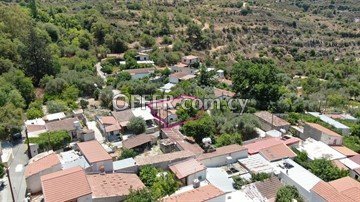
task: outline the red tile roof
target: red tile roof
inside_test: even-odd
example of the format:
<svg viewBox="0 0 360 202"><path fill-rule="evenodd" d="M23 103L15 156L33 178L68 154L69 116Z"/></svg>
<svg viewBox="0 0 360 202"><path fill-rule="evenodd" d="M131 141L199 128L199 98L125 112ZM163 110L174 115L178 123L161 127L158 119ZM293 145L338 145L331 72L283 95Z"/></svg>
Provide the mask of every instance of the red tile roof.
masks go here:
<svg viewBox="0 0 360 202"><path fill-rule="evenodd" d="M275 145L267 148L261 149L259 153L265 158L269 161L273 161L280 160L286 158L292 158L296 156L296 155L289 147L282 143Z"/></svg>
<svg viewBox="0 0 360 202"><path fill-rule="evenodd" d="M210 184L188 191L175 195L167 197L162 200L165 202L185 202L194 201L201 202L210 200L225 194L224 192L214 186Z"/></svg>
<svg viewBox="0 0 360 202"><path fill-rule="evenodd" d="M136 174L118 173L111 173L107 174L100 174L86 175L86 176L91 188L93 198L103 198L117 196L126 196L130 193L130 189L136 190L144 188L145 186Z"/></svg>
<svg viewBox="0 0 360 202"><path fill-rule="evenodd" d="M344 155L348 157L354 156L358 154L359 153L357 153L350 149L344 146L331 146L331 147L339 152Z"/></svg>
<svg viewBox="0 0 360 202"><path fill-rule="evenodd" d="M190 159L179 163L174 164L170 166L169 167L171 171L175 174L178 179L182 179L192 174L205 170L206 168L203 164L194 159Z"/></svg>
<svg viewBox="0 0 360 202"><path fill-rule="evenodd" d="M337 137L341 136L341 135L321 125L315 123L311 123L307 122L305 124L309 125L309 126L318 130L325 134L332 136L337 136Z"/></svg>
<svg viewBox="0 0 360 202"><path fill-rule="evenodd" d="M216 151L208 153L205 153L199 156L199 157L196 159L200 161L203 160L220 156L225 155L227 155L233 153L247 150L248 149L237 144L233 144L231 145L224 146L222 147L216 148Z"/></svg>
<svg viewBox="0 0 360 202"><path fill-rule="evenodd" d="M353 200L345 196L339 192L333 187L330 184L323 181L321 181L315 185L311 190L314 192L326 201L329 202L353 202Z"/></svg>
<svg viewBox="0 0 360 202"><path fill-rule="evenodd" d="M154 139L154 136L150 134L140 134L129 138L123 141L122 142L123 147L129 149L131 149L144 144L150 142Z"/></svg>
<svg viewBox="0 0 360 202"><path fill-rule="evenodd" d="M290 125L290 123L286 121L285 120L278 117L269 112L265 111L259 111L261 112L256 112L255 115L256 116L261 119L265 121L270 124L272 123L275 126L283 126Z"/></svg>
<svg viewBox="0 0 360 202"><path fill-rule="evenodd" d="M347 176L333 181L330 181L329 184L333 187L339 192L345 196L346 196L357 202L360 202L360 182L356 181L357 180L350 178L352 177Z"/></svg>
<svg viewBox="0 0 360 202"><path fill-rule="evenodd" d="M81 167L76 167L45 175L41 177L42 188L45 201L48 202L56 202L71 201L83 196L89 195L92 193L84 171Z"/></svg>
<svg viewBox="0 0 360 202"><path fill-rule="evenodd" d="M45 125L26 125L26 128L29 133L37 131L46 130L46 129Z"/></svg>
<svg viewBox="0 0 360 202"><path fill-rule="evenodd" d="M242 146L248 149L248 153L252 155L257 153L262 149L270 147L278 144L283 143L288 146L297 143L301 141L300 139L295 137L291 137L287 139L278 138L274 137L268 137L270 138L265 138L257 140L253 142L245 144Z"/></svg>
<svg viewBox="0 0 360 202"><path fill-rule="evenodd" d="M85 157L90 164L92 163L109 160L112 160L111 156L107 153L105 149L101 146L99 142L95 140L91 141L83 142L77 143L77 144L81 152Z"/></svg>
<svg viewBox="0 0 360 202"><path fill-rule="evenodd" d="M29 177L30 176L38 173L44 170L48 169L57 165L61 164L58 155L55 153L53 153L48 155L36 160L36 161L29 163L25 170L25 177Z"/></svg>

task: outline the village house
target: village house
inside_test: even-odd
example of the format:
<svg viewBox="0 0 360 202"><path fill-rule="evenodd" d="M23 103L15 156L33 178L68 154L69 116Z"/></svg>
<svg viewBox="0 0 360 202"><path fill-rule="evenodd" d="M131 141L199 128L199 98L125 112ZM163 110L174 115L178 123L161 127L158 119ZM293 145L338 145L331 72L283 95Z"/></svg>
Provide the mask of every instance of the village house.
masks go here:
<svg viewBox="0 0 360 202"><path fill-rule="evenodd" d="M80 166L81 167L86 171L88 170L90 166L84 156L80 155L80 153L76 151L72 150L70 150L68 151L62 152L58 154L59 159L61 163L62 169L67 169Z"/></svg>
<svg viewBox="0 0 360 202"><path fill-rule="evenodd" d="M91 168L89 169L93 172L101 172L101 168L104 168L105 173L106 172L112 172L113 170L113 161L111 156L110 156L99 142L95 140L92 141L84 142L77 143L77 146L82 155L83 155L89 164Z"/></svg>
<svg viewBox="0 0 360 202"><path fill-rule="evenodd" d="M225 201L225 193L211 184L209 184L202 186L193 188L187 191L182 192L180 193L176 193L170 196L163 198L162 201L167 202L172 202L189 201L193 201L195 200L199 202L206 202L204 201L210 202Z"/></svg>
<svg viewBox="0 0 360 202"><path fill-rule="evenodd" d="M178 151L176 152L175 152L153 156L140 157L140 156L135 157L135 160L137 164L140 167L147 165L152 165L152 166L166 170L167 170L170 163L174 163L182 161L190 158L194 158L195 156L195 154L191 152L187 151Z"/></svg>
<svg viewBox="0 0 360 202"><path fill-rule="evenodd" d="M343 140L342 136L335 132L318 124L306 122L304 126L304 133L300 137L304 140L310 137L318 141L321 141L328 145L342 145L343 141Z"/></svg>
<svg viewBox="0 0 360 202"><path fill-rule="evenodd" d="M261 112L256 112L255 115L256 116L259 118L261 127L260 128L265 131L267 131L275 129L279 131L283 131L281 129L288 131L290 127L290 123L269 112L265 111L259 111Z"/></svg>
<svg viewBox="0 0 360 202"><path fill-rule="evenodd" d="M198 57L197 56L189 55L187 56L183 56L181 60L181 63L188 65L193 65L200 62Z"/></svg>
<svg viewBox="0 0 360 202"><path fill-rule="evenodd" d="M255 173L253 174L260 173L266 173L270 174L274 172L274 168L269 161L265 159L262 155L259 154L256 154L248 156L248 158L239 159L238 161L241 166L251 173Z"/></svg>
<svg viewBox="0 0 360 202"><path fill-rule="evenodd" d="M129 195L131 190L135 191L144 188L145 186L136 174L120 173L109 173L105 174L90 174L86 175L87 180L90 186L92 194L92 202L115 202L122 201Z"/></svg>
<svg viewBox="0 0 360 202"><path fill-rule="evenodd" d="M214 88L214 94L216 98L222 99L226 99L233 98L235 95L236 94L232 92L227 90L216 88Z"/></svg>
<svg viewBox="0 0 360 202"><path fill-rule="evenodd" d="M197 155L204 153L204 150L197 144L193 141L190 141L188 137L184 135L179 131L179 127L173 127L171 128L163 128L161 131L161 137L164 139L168 139L172 141L178 152L179 151L184 150L189 151Z"/></svg>
<svg viewBox="0 0 360 202"><path fill-rule="evenodd" d="M41 176L62 170L62 165L57 154L52 151L48 152L47 152L39 154L31 159L30 160L27 167L26 167L24 175L25 175L25 179L27 188L30 193L36 193L41 191L42 190L41 185Z"/></svg>
<svg viewBox="0 0 360 202"><path fill-rule="evenodd" d="M140 52L135 56L135 57L137 61L149 61L150 59L150 58L149 54L144 53Z"/></svg>
<svg viewBox="0 0 360 202"><path fill-rule="evenodd" d="M311 201L328 202L335 201L346 201L359 202L360 200L359 196L360 190L360 182L357 181L349 177L344 177L339 179L328 182L321 181L318 183L311 189L312 195Z"/></svg>
<svg viewBox="0 0 360 202"><path fill-rule="evenodd" d="M255 139L247 142L243 144L243 147L247 148L249 154L251 155L256 154L260 152L260 150L268 148L282 143L289 147L297 147L301 141L299 138L289 136L285 136L281 138L270 137L259 139Z"/></svg>
<svg viewBox="0 0 360 202"><path fill-rule="evenodd" d="M139 68L137 69L132 69L122 70L129 73L130 73L131 77L133 80L140 79L147 77L151 76L149 75L155 72L155 68Z"/></svg>
<svg viewBox="0 0 360 202"><path fill-rule="evenodd" d="M137 173L139 169L138 167L139 167L134 159L135 158L127 158L125 159L124 159L116 161L113 162L113 166L114 172L125 173Z"/></svg>
<svg viewBox="0 0 360 202"><path fill-rule="evenodd" d="M346 158L346 156L337 151L326 144L320 141L317 141L311 138L307 138L306 140L300 143L298 147L296 147L296 149L302 152L306 152L310 160L325 158L331 160Z"/></svg>
<svg viewBox="0 0 360 202"><path fill-rule="evenodd" d="M359 154L354 151L344 146L331 146L331 148L332 148L339 152L347 157L351 157Z"/></svg>
<svg viewBox="0 0 360 202"><path fill-rule="evenodd" d="M173 84L176 84L182 81L184 81L192 79L196 77L197 76L191 73L192 72L185 71L183 72L176 72L169 75L169 82Z"/></svg>
<svg viewBox="0 0 360 202"><path fill-rule="evenodd" d="M36 118L38 119L28 120L26 120L25 123L25 129L28 136L29 137L39 137L39 135L48 131L46 127L46 124L44 120L40 118Z"/></svg>
<svg viewBox="0 0 360 202"><path fill-rule="evenodd" d="M312 196L311 189L318 183L322 180L298 164L294 161L290 159L286 159L284 160L278 161L273 163L273 165L275 169L277 175L285 185L295 186L305 201L311 201Z"/></svg>
<svg viewBox="0 0 360 202"><path fill-rule="evenodd" d="M58 121L66 118L66 116L64 112L57 112L59 113L48 114L43 117L43 120L46 122Z"/></svg>
<svg viewBox="0 0 360 202"><path fill-rule="evenodd" d="M121 127L117 120L112 116L96 116L96 121L99 128L102 133L107 140L110 141L117 140L121 138L120 135Z"/></svg>
<svg viewBox="0 0 360 202"><path fill-rule="evenodd" d="M157 137L152 134L140 134L138 135L134 135L127 139L122 141L122 144L123 148L128 149L132 149L137 152L142 152L145 150L146 150L150 149L153 144L156 144Z"/></svg>
<svg viewBox="0 0 360 202"><path fill-rule="evenodd" d="M206 179L206 167L195 159L188 159L188 160L170 165L169 168L175 175L177 179L179 179L182 183L186 185L190 185L193 184L195 179L201 181Z"/></svg>
<svg viewBox="0 0 360 202"><path fill-rule="evenodd" d="M82 127L78 119L76 118L65 118L67 119L63 119L49 122L46 123L46 127L48 131L67 131L69 134L73 139L77 139L77 133L81 131Z"/></svg>
<svg viewBox="0 0 360 202"><path fill-rule="evenodd" d="M212 152L200 154L196 159L207 167L217 167L237 162L238 159L245 158L248 156L247 148L241 146L237 144L233 144L231 145L224 146L222 147L216 148L216 150Z"/></svg>
<svg viewBox="0 0 360 202"><path fill-rule="evenodd" d="M341 134L344 135L349 135L350 133L350 128L347 126L339 122L324 114L323 114L316 112L306 112L309 114L320 119L322 121L334 127L337 131L341 131Z"/></svg>
<svg viewBox="0 0 360 202"><path fill-rule="evenodd" d="M281 143L276 145L261 149L259 152L262 156L270 162L276 161L284 159L289 158L293 159L294 158L297 156L290 148L283 143Z"/></svg>
<svg viewBox="0 0 360 202"><path fill-rule="evenodd" d="M44 199L44 201L49 202L71 201L86 202L92 202L92 192L84 171L81 167L76 167L67 169L48 174L41 177L41 181Z"/></svg>

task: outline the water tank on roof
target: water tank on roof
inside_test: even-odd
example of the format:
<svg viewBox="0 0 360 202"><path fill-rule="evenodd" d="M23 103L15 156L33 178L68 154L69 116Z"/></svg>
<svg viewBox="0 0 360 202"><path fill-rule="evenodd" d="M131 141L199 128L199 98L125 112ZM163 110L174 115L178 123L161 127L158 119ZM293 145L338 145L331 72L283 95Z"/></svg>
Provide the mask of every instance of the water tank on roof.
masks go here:
<svg viewBox="0 0 360 202"><path fill-rule="evenodd" d="M208 138L204 138L203 137L202 142L205 146L211 145L212 141L211 142L211 138L207 137Z"/></svg>
<svg viewBox="0 0 360 202"><path fill-rule="evenodd" d="M198 179L194 179L193 184L193 188L199 188L200 186L200 181Z"/></svg>

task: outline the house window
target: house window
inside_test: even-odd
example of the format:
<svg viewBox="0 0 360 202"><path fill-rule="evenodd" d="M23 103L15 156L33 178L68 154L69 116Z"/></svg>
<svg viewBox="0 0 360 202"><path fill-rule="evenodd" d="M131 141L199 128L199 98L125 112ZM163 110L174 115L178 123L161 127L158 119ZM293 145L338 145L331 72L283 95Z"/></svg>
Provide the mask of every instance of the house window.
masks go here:
<svg viewBox="0 0 360 202"><path fill-rule="evenodd" d="M198 180L202 180L202 176L198 176Z"/></svg>
<svg viewBox="0 0 360 202"><path fill-rule="evenodd" d="M355 175L355 179L358 180L359 178L359 176L357 175Z"/></svg>

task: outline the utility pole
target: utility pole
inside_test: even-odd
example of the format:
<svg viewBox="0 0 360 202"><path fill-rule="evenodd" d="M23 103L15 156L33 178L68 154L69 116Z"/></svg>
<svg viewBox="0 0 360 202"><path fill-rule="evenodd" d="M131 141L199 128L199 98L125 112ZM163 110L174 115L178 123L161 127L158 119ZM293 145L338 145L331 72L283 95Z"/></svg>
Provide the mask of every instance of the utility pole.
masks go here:
<svg viewBox="0 0 360 202"><path fill-rule="evenodd" d="M12 197L12 201L15 202L14 194L11 181L8 167L6 167L6 171L8 179L11 192Z"/></svg>
<svg viewBox="0 0 360 202"><path fill-rule="evenodd" d="M26 139L27 143L28 151L27 149L28 152L28 156L30 160L32 157L30 148L30 144L29 141L27 128L25 128Z"/></svg>

